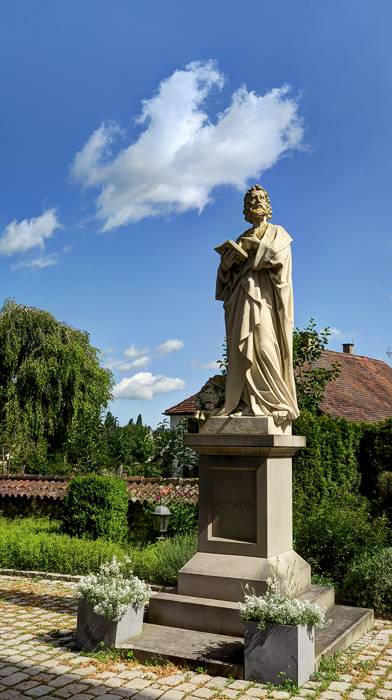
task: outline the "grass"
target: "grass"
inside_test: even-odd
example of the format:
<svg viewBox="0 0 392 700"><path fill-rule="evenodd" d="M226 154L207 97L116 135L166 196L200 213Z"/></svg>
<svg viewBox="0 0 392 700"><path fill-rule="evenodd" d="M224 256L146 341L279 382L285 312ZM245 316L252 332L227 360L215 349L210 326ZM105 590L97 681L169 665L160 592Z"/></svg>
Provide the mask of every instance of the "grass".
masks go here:
<svg viewBox="0 0 392 700"><path fill-rule="evenodd" d="M84 575L97 571L102 562L109 560L114 556L121 558L129 556L134 560L134 573L151 583L166 585L174 585L179 570L196 551L196 537L192 535L181 536L148 544L144 547L118 544L102 540L91 541L60 534L58 522L43 518L19 518L12 520L0 516L0 568L23 570L31 570L76 575Z"/></svg>

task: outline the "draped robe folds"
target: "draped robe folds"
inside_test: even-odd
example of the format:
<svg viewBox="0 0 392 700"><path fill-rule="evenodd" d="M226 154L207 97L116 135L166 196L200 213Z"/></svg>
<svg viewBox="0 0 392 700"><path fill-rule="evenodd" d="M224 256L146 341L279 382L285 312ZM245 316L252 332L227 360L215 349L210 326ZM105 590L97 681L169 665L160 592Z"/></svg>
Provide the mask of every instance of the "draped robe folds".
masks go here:
<svg viewBox="0 0 392 700"><path fill-rule="evenodd" d="M255 415L272 415L278 411L287 411L288 418L292 420L299 416L293 370L292 336L293 330L293 295L291 275L291 236L280 226L269 224L255 251L248 251L248 259L242 264L235 263L228 271L221 262L217 277L216 299L224 301L226 330L228 349L228 362L224 408L219 414L229 415L245 403L247 413ZM252 229L245 232L243 236L251 235Z"/></svg>

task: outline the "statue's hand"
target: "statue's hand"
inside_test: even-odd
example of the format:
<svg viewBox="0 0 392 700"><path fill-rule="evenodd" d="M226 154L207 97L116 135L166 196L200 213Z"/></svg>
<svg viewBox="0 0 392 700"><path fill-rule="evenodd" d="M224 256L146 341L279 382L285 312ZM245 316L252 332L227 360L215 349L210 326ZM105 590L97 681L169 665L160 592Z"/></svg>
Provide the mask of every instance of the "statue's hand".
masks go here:
<svg viewBox="0 0 392 700"><path fill-rule="evenodd" d="M221 257L221 266L224 271L228 270L235 264L242 264L244 261L244 259L240 258L234 250L227 250Z"/></svg>

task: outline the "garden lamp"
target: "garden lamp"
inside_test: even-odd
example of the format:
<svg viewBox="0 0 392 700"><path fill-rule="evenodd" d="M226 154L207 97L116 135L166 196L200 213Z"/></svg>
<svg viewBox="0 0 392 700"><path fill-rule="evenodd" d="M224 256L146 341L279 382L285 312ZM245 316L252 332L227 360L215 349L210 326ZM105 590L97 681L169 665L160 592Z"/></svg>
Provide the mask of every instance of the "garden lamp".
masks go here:
<svg viewBox="0 0 392 700"><path fill-rule="evenodd" d="M158 505L155 509L153 513L153 518L154 530L160 534L160 539L163 539L167 531L171 514L170 509L163 505Z"/></svg>

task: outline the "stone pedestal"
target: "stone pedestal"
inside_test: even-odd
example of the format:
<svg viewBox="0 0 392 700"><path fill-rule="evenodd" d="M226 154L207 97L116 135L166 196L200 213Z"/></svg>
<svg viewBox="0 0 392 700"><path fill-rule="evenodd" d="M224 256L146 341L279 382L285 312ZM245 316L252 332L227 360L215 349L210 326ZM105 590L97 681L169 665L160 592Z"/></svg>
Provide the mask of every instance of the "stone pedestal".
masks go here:
<svg viewBox="0 0 392 700"><path fill-rule="evenodd" d="M261 595L266 589L266 581L274 572L280 578L291 579L294 594L307 590L310 585L310 566L292 550L292 457L305 443L304 438L291 435L291 426L275 427L272 418L257 417L211 418L200 433L186 435L186 444L200 453L199 482L199 535L198 552L180 571L178 581L178 594L237 601L243 598L242 586L247 582Z"/></svg>
<svg viewBox="0 0 392 700"><path fill-rule="evenodd" d="M310 567L292 548L292 457L305 443L305 438L291 435L291 424L276 426L271 417L215 417L209 419L201 428L199 433L185 435L186 444L200 454L199 479L199 530L198 553L179 571L177 592L173 592L169 606L168 594L160 594L152 598L150 604L150 618L153 623L170 624L170 618L175 618L177 626L185 626L230 634L238 634L239 621L236 603L243 599L243 586L248 583L259 595L265 593L267 579L274 575L291 583L293 595L300 595L310 590ZM196 607L199 612L200 627L195 627L194 614ZM204 620L200 610L205 610Z"/></svg>

